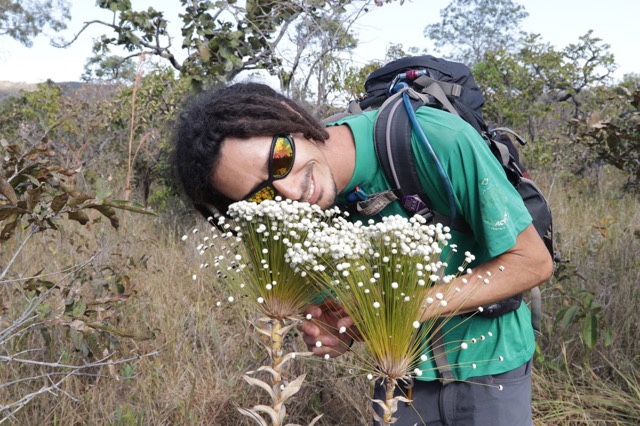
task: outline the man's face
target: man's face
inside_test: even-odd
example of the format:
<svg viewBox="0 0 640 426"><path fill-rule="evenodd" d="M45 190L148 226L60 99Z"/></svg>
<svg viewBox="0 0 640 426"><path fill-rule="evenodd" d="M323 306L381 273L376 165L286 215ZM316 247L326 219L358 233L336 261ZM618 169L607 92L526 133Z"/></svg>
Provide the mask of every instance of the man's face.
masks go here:
<svg viewBox="0 0 640 426"><path fill-rule="evenodd" d="M271 152L272 137L253 137L248 139L228 138L224 141L221 150L221 157L213 174L212 184L215 189L231 199L237 201L246 197L257 187L269 178L269 163ZM323 208L328 208L334 204L337 193L335 182L322 147L310 141L298 133L293 136L295 147L295 157L291 170L284 178L272 181L272 185L281 197L316 204Z"/></svg>

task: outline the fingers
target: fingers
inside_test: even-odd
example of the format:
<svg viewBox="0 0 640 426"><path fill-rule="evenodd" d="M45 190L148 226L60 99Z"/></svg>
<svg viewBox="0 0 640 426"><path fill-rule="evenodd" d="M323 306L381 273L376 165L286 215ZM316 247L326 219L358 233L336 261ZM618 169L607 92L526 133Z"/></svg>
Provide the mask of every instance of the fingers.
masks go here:
<svg viewBox="0 0 640 426"><path fill-rule="evenodd" d="M308 348L314 355L321 356L327 355L334 357L339 355L347 351L351 340L350 334L339 333L341 326L348 330L353 324L352 319L347 316L343 308L332 298L327 298L319 305L312 305L307 309L306 314L312 317L308 320L304 320L298 325L298 329L304 334L303 339Z"/></svg>
<svg viewBox="0 0 640 426"><path fill-rule="evenodd" d="M302 332L305 336L309 336L313 338L315 338L320 335L321 331L320 327L315 323L312 321L305 321L307 320L303 321L297 326L298 330Z"/></svg>
<svg viewBox="0 0 640 426"><path fill-rule="evenodd" d="M340 329L343 327L347 329L348 329L354 325L354 322L351 317L345 315L345 316L342 317L337 321L336 326Z"/></svg>
<svg viewBox="0 0 640 426"><path fill-rule="evenodd" d="M335 336L324 334L317 337L313 337L308 335L303 336L303 340L307 346L308 350L317 356L323 356L328 355L331 357L335 357L340 355L347 351L349 347L348 343Z"/></svg>
<svg viewBox="0 0 640 426"><path fill-rule="evenodd" d="M319 318L322 314L325 309L324 309L322 305L310 305L307 309L305 313L308 315L310 315L314 318Z"/></svg>

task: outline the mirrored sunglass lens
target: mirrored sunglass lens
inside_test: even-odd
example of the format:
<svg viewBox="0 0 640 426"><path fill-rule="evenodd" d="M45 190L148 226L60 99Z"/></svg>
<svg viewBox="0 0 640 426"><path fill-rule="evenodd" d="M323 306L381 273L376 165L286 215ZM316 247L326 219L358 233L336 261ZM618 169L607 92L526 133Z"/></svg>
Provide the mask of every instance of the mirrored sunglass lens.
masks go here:
<svg viewBox="0 0 640 426"><path fill-rule="evenodd" d="M247 201L259 203L265 200L271 200L275 198L275 193L274 189L270 186L266 186L258 191L247 198Z"/></svg>
<svg viewBox="0 0 640 426"><path fill-rule="evenodd" d="M277 137L274 147L271 166L272 168L272 176L275 178L280 178L286 175L292 167L293 163L293 147L290 140L285 137Z"/></svg>

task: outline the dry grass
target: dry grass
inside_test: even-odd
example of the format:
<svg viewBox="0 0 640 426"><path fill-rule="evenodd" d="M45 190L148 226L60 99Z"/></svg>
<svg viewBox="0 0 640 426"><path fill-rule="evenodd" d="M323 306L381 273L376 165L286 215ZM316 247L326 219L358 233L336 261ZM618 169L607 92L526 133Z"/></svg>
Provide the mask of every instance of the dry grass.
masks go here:
<svg viewBox="0 0 640 426"><path fill-rule="evenodd" d="M180 241L180 235L191 228L193 219L189 216L171 224L165 219L131 215L126 239L102 229L103 224L95 224L89 232L78 229L66 231L59 236L43 236L22 255L14 269L33 274L43 265L53 269L88 257L98 246L104 249L103 256L125 260L149 256L145 267L138 265L129 271L138 293L119 307L119 326L140 331L154 330L155 339L141 342L125 341L117 356L147 353L160 348L160 354L134 364L132 378L73 377L61 389L79 400L75 401L61 394L40 396L21 411L9 424L48 425L242 425L251 423L237 412L236 407L250 407L265 396L242 381L242 373L264 364L265 356L250 330L251 315L240 304L216 306L226 295L213 276L201 272L194 248ZM534 378L534 409L537 425L631 425L640 415L640 393L636 377L629 374L637 368L638 299L640 231L638 200L628 196L621 196L609 186L595 186L575 180L569 185L559 185L560 177L551 188L552 176L537 178L551 196L560 251L576 268L576 274L565 285L576 285L593 290L605 309L607 321L614 325L614 345L586 356L592 368L578 367L584 355L577 349L568 350L549 337L554 331L551 317L559 297L552 284L546 288L547 329L541 343L548 359L565 361L569 368L552 369L536 366ZM297 364L295 374L307 372L307 383L288 411L290 422L306 424L318 413L325 413L320 425L370 425L368 410L369 385L364 378L350 374L348 359L341 365L317 359ZM0 383L31 372L6 364L0 371ZM42 347L42 339L37 332L19 342L23 346ZM56 348L41 351L40 356L56 358L65 349L59 344ZM300 337L293 336L285 343L293 349L302 349ZM14 247L11 243L3 243L1 264ZM6 305L8 292L5 288L0 292ZM71 351L66 358L79 359ZM190 279L194 271L199 275L197 280ZM5 391L0 397L11 398Z"/></svg>
<svg viewBox="0 0 640 426"><path fill-rule="evenodd" d="M265 356L250 329L251 316L240 304L216 306L216 302L226 298L225 290L218 285L210 270L200 270L194 248L180 241L180 236L162 223L142 217L130 217L129 235L125 241L103 234L99 245L90 235L69 233L58 240L47 238L37 241L15 266L34 273L32 265L46 265L55 250L57 267L80 255L73 247L77 243L88 253L97 245L108 251L118 250L121 257L149 255L146 269L134 271L131 276L139 292L120 307L121 326L138 330L153 330L156 336L153 340L141 342L124 342L119 357L131 353L146 353L160 348L160 355L139 362L133 366L135 377L126 379L75 377L66 382L61 389L79 400L48 395L37 399L17 414L12 424L130 424L231 425L252 424L237 412L236 407L251 407L265 396L241 380L242 373L264 364ZM349 376L344 368L330 365L318 359L296 367L308 375L307 383L293 406L289 407L289 422L307 423L315 413L325 412L325 417L319 424L365 424L367 383L361 379L342 379L334 383L328 380L338 375ZM10 367L0 372L0 384L14 376L23 376L28 372ZM42 346L41 337L36 332L22 345L34 347ZM303 349L301 339L293 337L285 343L299 350ZM196 282L190 278L194 272L199 273Z"/></svg>

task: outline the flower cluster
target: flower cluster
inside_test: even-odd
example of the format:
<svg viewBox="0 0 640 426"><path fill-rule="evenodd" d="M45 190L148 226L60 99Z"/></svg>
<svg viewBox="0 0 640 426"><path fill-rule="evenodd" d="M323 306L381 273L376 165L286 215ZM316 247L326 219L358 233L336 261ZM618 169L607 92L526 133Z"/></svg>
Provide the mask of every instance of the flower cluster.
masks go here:
<svg viewBox="0 0 640 426"><path fill-rule="evenodd" d="M441 256L451 237L447 226L427 224L421 215L408 219L400 216L385 217L379 222L370 221L367 225L359 222L350 223L343 217L334 215L329 223L310 232L304 244L290 247L287 256L298 268L306 270L321 286L325 294L333 296L355 323L372 356L369 367L376 371L378 377L400 379L421 375L416 367L429 342L427 337L450 302L447 297L454 298L462 291L458 286L449 292L449 285L457 275L466 274L460 285L476 285L477 281L466 265L474 260L473 254L465 253L465 261L454 275L445 273L449 263ZM441 286L442 291L433 291L433 286ZM457 251L453 245L450 250ZM427 316L423 322L418 320Z"/></svg>
<svg viewBox="0 0 640 426"><path fill-rule="evenodd" d="M322 226L334 211L324 212L317 206L295 201L278 199L265 201L259 204L245 201L236 202L229 207L228 213L230 221L221 216L218 220L218 228L223 229L222 238L225 243L211 261L219 279L230 284L243 296L267 317L280 319L299 316L313 300L315 293L304 273L296 270L290 266L291 262L288 253L304 244L309 233ZM206 247L207 241L203 241L202 246ZM200 250L200 254L205 254L205 250ZM203 262L202 267L210 265Z"/></svg>

